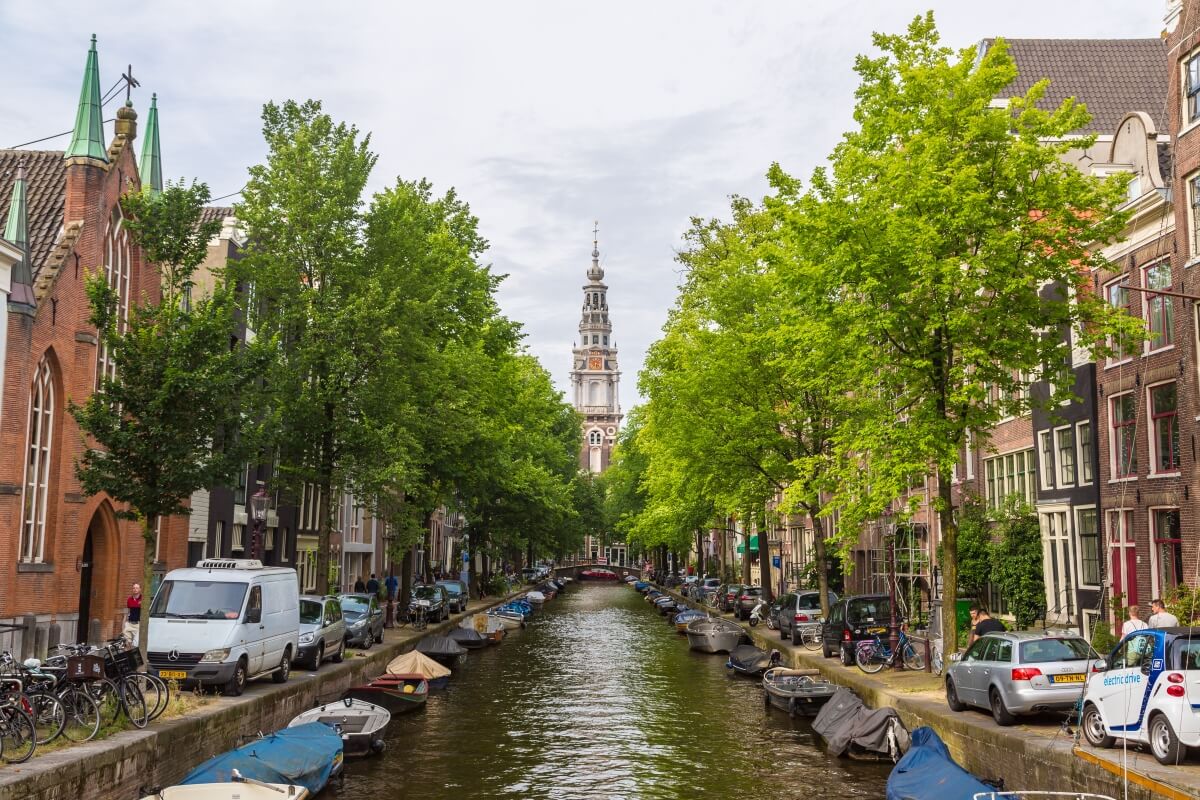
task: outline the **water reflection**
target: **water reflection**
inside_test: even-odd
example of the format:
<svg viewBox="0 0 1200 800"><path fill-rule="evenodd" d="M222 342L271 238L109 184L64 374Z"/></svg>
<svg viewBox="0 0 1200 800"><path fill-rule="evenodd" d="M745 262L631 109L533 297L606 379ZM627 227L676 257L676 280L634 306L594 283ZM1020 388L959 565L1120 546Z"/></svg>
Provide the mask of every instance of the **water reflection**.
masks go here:
<svg viewBox="0 0 1200 800"><path fill-rule="evenodd" d="M621 798L752 798L764 800L882 797L888 766L848 762L826 756L806 722L789 720L785 714L766 710L756 681L728 677L723 657L696 654L635 591L625 586L584 585L551 602L523 631L513 631L501 646L471 653L455 673L446 692L432 693L424 711L391 722L386 753L379 759L350 762L340 798Z"/></svg>

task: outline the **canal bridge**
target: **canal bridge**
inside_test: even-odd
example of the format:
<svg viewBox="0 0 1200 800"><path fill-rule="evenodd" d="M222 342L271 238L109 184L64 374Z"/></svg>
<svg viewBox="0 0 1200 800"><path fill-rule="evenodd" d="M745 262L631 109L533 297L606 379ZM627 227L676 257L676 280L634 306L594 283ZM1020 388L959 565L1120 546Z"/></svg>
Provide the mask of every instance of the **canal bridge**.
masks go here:
<svg viewBox="0 0 1200 800"><path fill-rule="evenodd" d="M570 577L576 580L580 580L580 574L583 570L593 568L609 570L617 574L622 579L628 576L641 577L641 571L638 567L621 566L591 562L579 562L575 564L557 567L550 571L557 577Z"/></svg>

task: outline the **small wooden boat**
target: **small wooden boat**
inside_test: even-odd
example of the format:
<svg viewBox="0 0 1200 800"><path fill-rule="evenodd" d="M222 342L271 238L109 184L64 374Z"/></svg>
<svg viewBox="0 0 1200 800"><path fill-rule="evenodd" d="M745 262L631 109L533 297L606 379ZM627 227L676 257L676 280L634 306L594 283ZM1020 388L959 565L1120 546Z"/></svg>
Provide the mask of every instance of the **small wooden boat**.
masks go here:
<svg viewBox="0 0 1200 800"><path fill-rule="evenodd" d="M234 769L229 782L183 785L169 787L145 796L142 800L308 800L314 796L304 786L289 784L269 783L242 776L238 770Z"/></svg>
<svg viewBox="0 0 1200 800"><path fill-rule="evenodd" d="M628 584L633 584L638 582L638 578L632 575L628 575L622 580Z"/></svg>
<svg viewBox="0 0 1200 800"><path fill-rule="evenodd" d="M536 607L543 605L546 600L546 596L539 591L533 590L525 594L523 598Z"/></svg>
<svg viewBox="0 0 1200 800"><path fill-rule="evenodd" d="M207 760L187 774L178 786L208 786L207 793L165 795L173 800L217 800L237 798L238 794L222 793L212 785L221 785L237 789L245 782L254 788L242 797L271 797L258 793L263 788L262 784L301 787L314 797L334 778L341 774L343 763L343 741L332 728L320 723L310 722L294 727L286 728L253 740L237 748ZM276 794L272 799L288 797Z"/></svg>
<svg viewBox="0 0 1200 800"><path fill-rule="evenodd" d="M838 687L821 677L819 670L811 669L800 670L776 667L765 670L762 681L765 704L787 712L792 716L812 716L818 713L823 705L833 696Z"/></svg>
<svg viewBox="0 0 1200 800"><path fill-rule="evenodd" d="M742 640L745 636L743 629L733 622L718 618L697 619L689 623L686 631L690 647L695 650L708 653L727 653L733 650Z"/></svg>
<svg viewBox="0 0 1200 800"><path fill-rule="evenodd" d="M730 653L725 666L735 673L753 677L759 677L769 668L778 664L781 656L778 650L764 651L751 644L737 646Z"/></svg>
<svg viewBox="0 0 1200 800"><path fill-rule="evenodd" d="M523 615L515 612L511 612L498 609L494 609L487 612L489 616L499 621L505 628L510 630L524 627L525 623Z"/></svg>
<svg viewBox="0 0 1200 800"><path fill-rule="evenodd" d="M489 642L487 638L474 630L460 627L452 630L448 633L449 638L464 648L469 650L482 648L488 646Z"/></svg>
<svg viewBox="0 0 1200 800"><path fill-rule="evenodd" d="M418 651L414 650L396 657L386 666L385 673L399 675L420 675L426 678L430 690L443 689L448 683L452 670Z"/></svg>
<svg viewBox="0 0 1200 800"><path fill-rule="evenodd" d="M706 619L709 617L708 613L702 610L696 609L687 609L676 614L672 621L677 631L681 635L686 635L688 625L695 620Z"/></svg>
<svg viewBox="0 0 1200 800"><path fill-rule="evenodd" d="M465 618L461 621L459 627L463 629L473 630L486 638L489 644L498 644L507 636L507 628L503 621L490 614L476 614Z"/></svg>
<svg viewBox="0 0 1200 800"><path fill-rule="evenodd" d="M393 715L411 712L423 707L427 699L429 688L428 680L422 675L418 674L397 675L385 673L366 684L347 689L343 696L359 700L385 708Z"/></svg>
<svg viewBox="0 0 1200 800"><path fill-rule="evenodd" d="M349 756L367 755L382 752L384 747L383 732L392 716L387 709L349 696L343 700L325 704L300 714L288 724L289 728L310 722L319 722L335 729L342 738L344 755Z"/></svg>
<svg viewBox="0 0 1200 800"><path fill-rule="evenodd" d="M425 637L419 641L416 647L417 651L447 666L452 666L458 659L466 654L466 649L448 636L434 635Z"/></svg>

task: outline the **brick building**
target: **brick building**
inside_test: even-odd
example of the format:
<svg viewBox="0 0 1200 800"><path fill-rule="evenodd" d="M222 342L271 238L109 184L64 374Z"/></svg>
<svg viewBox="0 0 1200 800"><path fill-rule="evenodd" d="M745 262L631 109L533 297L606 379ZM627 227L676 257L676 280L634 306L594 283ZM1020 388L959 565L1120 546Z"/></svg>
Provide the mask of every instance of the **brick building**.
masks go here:
<svg viewBox="0 0 1200 800"><path fill-rule="evenodd" d="M67 407L69 403L81 403L95 390L99 374L113 369L90 323L84 281L89 272L100 270L121 297L121 314L127 314L130 299L155 299L160 293L158 272L145 262L123 226L118 197L142 187L134 147L138 117L129 103L118 110L112 142L104 142L98 57L94 36L86 63L82 94L69 147L64 151L0 150L0 196L11 202L5 228L26 228L4 238L22 242L24 264L13 270L8 307L0 437L0 595L0 620L10 621L35 614L39 629L55 624L63 641L110 635L120 629L129 588L142 574L143 539L136 522L118 519L113 501L105 495L84 496L74 471L85 442ZM168 519L160 528L158 560L179 565L185 557L182 519ZM0 637L4 645L20 648L19 636Z"/></svg>

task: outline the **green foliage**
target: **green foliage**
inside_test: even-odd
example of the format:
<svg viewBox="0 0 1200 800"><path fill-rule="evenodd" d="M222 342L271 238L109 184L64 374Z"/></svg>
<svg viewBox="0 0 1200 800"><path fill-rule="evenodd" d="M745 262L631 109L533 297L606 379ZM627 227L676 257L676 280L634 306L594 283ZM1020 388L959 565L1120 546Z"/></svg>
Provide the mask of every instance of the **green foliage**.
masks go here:
<svg viewBox="0 0 1200 800"><path fill-rule="evenodd" d="M1041 532L1036 514L1028 507L1011 502L995 514L994 542L991 547L992 559L991 582L1007 600L1009 609L1015 618L1018 629L1026 629L1044 615L1046 598L1043 571L1043 554Z"/></svg>
<svg viewBox="0 0 1200 800"><path fill-rule="evenodd" d="M1114 636L1110 627L1107 623L1102 622L1096 626L1091 636L1090 641L1094 649L1102 656L1106 657L1116 646L1119 641L1118 637Z"/></svg>
<svg viewBox="0 0 1200 800"><path fill-rule="evenodd" d="M978 497L966 497L959 512L958 564L959 572L959 597L983 598L987 583L991 580L994 561L993 544L993 528L986 505Z"/></svg>
<svg viewBox="0 0 1200 800"><path fill-rule="evenodd" d="M1181 625L1187 626L1195 625L1200 618L1200 587L1193 589L1184 584L1180 584L1169 591L1163 598L1166 609L1178 618Z"/></svg>

